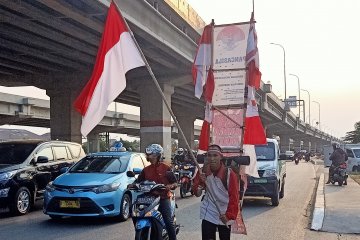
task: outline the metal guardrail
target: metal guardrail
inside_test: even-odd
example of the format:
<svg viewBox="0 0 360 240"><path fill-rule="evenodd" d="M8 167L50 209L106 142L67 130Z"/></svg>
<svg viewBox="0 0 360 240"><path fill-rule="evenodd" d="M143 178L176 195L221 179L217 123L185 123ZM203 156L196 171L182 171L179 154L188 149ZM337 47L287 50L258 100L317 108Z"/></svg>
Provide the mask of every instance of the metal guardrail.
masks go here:
<svg viewBox="0 0 360 240"><path fill-rule="evenodd" d="M287 119L287 123L288 121L292 127L295 127L296 125L296 119L295 121L291 118L288 117Z"/></svg>

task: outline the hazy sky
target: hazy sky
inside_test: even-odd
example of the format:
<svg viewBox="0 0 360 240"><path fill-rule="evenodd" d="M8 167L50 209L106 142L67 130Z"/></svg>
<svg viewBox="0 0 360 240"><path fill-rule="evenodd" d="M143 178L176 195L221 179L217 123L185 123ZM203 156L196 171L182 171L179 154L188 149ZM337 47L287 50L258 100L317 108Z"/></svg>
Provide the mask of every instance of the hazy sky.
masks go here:
<svg viewBox="0 0 360 240"><path fill-rule="evenodd" d="M279 46L271 45L271 42L280 44L284 47L286 55L287 89L287 96L298 96L298 87L296 77L287 75L290 73L298 75L300 79L300 88L309 90L311 99L311 121L315 126L319 114L318 105L312 101L320 102L320 117L322 129L338 137L344 136L347 131L354 130L354 123L360 120L360 78L358 74L360 67L360 29L358 25L360 21L360 0L354 0L255 0L255 18L257 22L256 27L258 38L258 46L260 58L260 68L263 82L270 81L273 87L273 92L280 98L284 98L283 57L283 51ZM199 0L187 0L207 24L214 18L216 24L222 24L249 21L252 9L252 0L223 0L219 1ZM306 108L308 108L308 94L301 90L301 98L306 101ZM308 109L306 109L306 118L308 118ZM293 113L298 114L296 108Z"/></svg>
<svg viewBox="0 0 360 240"><path fill-rule="evenodd" d="M354 123L360 120L360 80L357 73L360 68L360 34L359 30L360 16L360 0L355 0L255 0L255 10L256 28L258 36L258 45L260 57L260 69L263 75L262 80L265 82L270 81L273 87L273 91L280 98L284 98L283 57L283 52L281 48L270 44L272 42L283 45L286 52L287 96L298 95L297 78L287 75L290 73L298 75L300 79L301 88L308 90L312 101L320 102L321 112L321 126L323 130L338 137L344 136L347 131L354 130ZM223 0L219 1L199 0L187 0L191 5L208 24L213 18L216 24L220 24L249 21L252 9L252 0ZM0 87L0 91L10 93L47 99L45 91L32 88L8 88ZM314 125L318 118L318 105L311 102L311 121ZM301 91L301 98L306 100L306 108L308 107L308 97L306 92ZM138 110L131 109L129 113L138 113ZM44 132L49 130L37 130L34 132ZM294 113L299 113L295 108ZM306 118L308 113L306 109Z"/></svg>

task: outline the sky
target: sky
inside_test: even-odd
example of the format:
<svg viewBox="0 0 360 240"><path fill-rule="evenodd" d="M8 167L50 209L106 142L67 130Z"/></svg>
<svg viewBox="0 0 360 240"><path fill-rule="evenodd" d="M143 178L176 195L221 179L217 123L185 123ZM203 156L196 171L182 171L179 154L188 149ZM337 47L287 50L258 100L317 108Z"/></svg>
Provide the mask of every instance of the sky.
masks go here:
<svg viewBox="0 0 360 240"><path fill-rule="evenodd" d="M269 44L274 43L280 44L284 47L286 55L286 68L287 96L298 96L298 84L297 79L289 74L296 74L300 79L300 88L310 91L310 122L314 127L319 117L319 111L318 104L311 102L316 101L320 103L320 126L322 130L337 137L344 137L346 132L354 130L354 123L360 120L359 106L360 102L360 79L356 71L360 68L360 31L358 25L360 21L360 0L355 0L255 0L255 14L260 60L260 69L262 73L262 81L271 83L273 91L281 100L284 96L283 57L283 50L278 46ZM193 7L206 23L210 23L213 18L216 24L222 24L249 21L252 9L252 0L223 0L219 1L201 0L186 0ZM0 91L15 94L44 99L49 99L44 90L33 87L12 88L0 87ZM131 114L139 114L139 109L126 107L118 103L117 109L124 109ZM308 94L301 90L301 99L306 100L306 118L308 122ZM50 129L30 128L33 132L43 134ZM293 109L294 114L298 114L297 109ZM109 109L115 109L113 104Z"/></svg>
<svg viewBox="0 0 360 240"><path fill-rule="evenodd" d="M310 120L315 127L319 117L319 109L318 104L311 101L316 101L320 103L320 128L326 132L338 137L344 137L346 132L354 130L354 123L360 120L360 78L357 71L360 67L360 29L358 25L360 21L360 0L355 0L255 0L255 15L262 79L265 83L270 81L273 91L280 99L284 99L284 83L283 52L282 48L269 43L281 44L285 50L287 96L298 96L298 82L296 77L288 75L292 73L298 76L300 80L300 88L310 91ZM215 24L225 24L249 21L251 16L252 0L223 0L219 1L199 0L186 0L207 24L214 18ZM306 118L308 122L308 93L300 90L301 99L306 100ZM292 111L297 115L299 110L295 109Z"/></svg>

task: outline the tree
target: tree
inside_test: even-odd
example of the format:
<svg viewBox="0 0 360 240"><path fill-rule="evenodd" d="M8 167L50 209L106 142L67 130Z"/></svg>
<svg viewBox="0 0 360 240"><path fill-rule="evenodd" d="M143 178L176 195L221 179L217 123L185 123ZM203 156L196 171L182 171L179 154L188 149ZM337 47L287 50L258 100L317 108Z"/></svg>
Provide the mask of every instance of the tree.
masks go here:
<svg viewBox="0 0 360 240"><path fill-rule="evenodd" d="M100 150L99 148L100 152L108 151L107 150L107 145L105 141L101 139L99 139L99 144ZM83 148L86 154L89 153L88 150L88 142L84 142L82 145Z"/></svg>
<svg viewBox="0 0 360 240"><path fill-rule="evenodd" d="M346 135L344 139L345 142L350 143L360 143L360 120L358 123L357 121L354 125L355 130L354 131L350 131L346 133Z"/></svg>
<svg viewBox="0 0 360 240"><path fill-rule="evenodd" d="M140 141L138 140L128 141L121 138L120 137L120 142L124 143L123 144L123 148L124 146L127 150L131 149L133 151L139 152L140 150Z"/></svg>

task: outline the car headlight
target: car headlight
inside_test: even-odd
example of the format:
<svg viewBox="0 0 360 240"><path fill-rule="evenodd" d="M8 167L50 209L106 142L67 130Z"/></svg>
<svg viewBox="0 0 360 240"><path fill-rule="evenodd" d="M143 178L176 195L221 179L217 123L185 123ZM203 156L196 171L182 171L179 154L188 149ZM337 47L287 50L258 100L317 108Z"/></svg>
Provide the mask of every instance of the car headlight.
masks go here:
<svg viewBox="0 0 360 240"><path fill-rule="evenodd" d="M0 181L5 181L11 179L17 172L17 170L13 170L15 171L3 172L5 173L0 173Z"/></svg>
<svg viewBox="0 0 360 240"><path fill-rule="evenodd" d="M54 182L49 182L46 187L46 191L48 192L52 192L56 190L52 183Z"/></svg>
<svg viewBox="0 0 360 240"><path fill-rule="evenodd" d="M98 193L102 193L115 191L119 188L120 184L121 183L115 182L113 183L104 185L97 187L95 187L92 189L93 191L94 192L98 194Z"/></svg>
<svg viewBox="0 0 360 240"><path fill-rule="evenodd" d="M276 170L274 169L268 169L264 171L263 177L269 177L276 176Z"/></svg>

